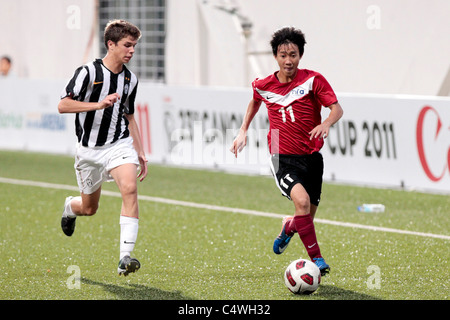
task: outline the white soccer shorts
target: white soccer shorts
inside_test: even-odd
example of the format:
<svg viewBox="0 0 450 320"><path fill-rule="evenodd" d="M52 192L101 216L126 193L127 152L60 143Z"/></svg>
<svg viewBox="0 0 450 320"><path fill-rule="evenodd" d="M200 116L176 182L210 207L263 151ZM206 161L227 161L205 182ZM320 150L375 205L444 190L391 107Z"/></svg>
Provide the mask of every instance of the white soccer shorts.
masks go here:
<svg viewBox="0 0 450 320"><path fill-rule="evenodd" d="M139 165L138 155L133 146L133 140L130 136L126 138L118 140L115 144L98 147L85 147L80 144L77 144L76 149L75 162L74 166L76 173L77 180L80 191L85 194L92 194L106 181L113 181L110 171L118 166L129 163Z"/></svg>

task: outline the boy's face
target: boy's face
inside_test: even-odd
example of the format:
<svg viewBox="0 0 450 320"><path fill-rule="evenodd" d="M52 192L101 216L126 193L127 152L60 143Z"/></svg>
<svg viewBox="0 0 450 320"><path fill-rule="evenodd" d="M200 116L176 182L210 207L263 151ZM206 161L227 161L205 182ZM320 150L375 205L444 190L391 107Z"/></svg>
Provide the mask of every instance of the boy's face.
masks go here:
<svg viewBox="0 0 450 320"><path fill-rule="evenodd" d="M280 74L288 78L292 77L296 74L298 65L301 58L299 51L298 46L292 43L283 44L278 47L277 54L275 58L280 68Z"/></svg>
<svg viewBox="0 0 450 320"><path fill-rule="evenodd" d="M7 59L2 58L1 60L0 58L0 75L7 75L9 71L11 65L10 64Z"/></svg>
<svg viewBox="0 0 450 320"><path fill-rule="evenodd" d="M123 38L116 43L112 41L108 41L108 45L109 47L108 52L114 56L115 58L123 63L128 63L131 59L135 51L135 47L138 41L134 38L130 36L126 36L128 37Z"/></svg>

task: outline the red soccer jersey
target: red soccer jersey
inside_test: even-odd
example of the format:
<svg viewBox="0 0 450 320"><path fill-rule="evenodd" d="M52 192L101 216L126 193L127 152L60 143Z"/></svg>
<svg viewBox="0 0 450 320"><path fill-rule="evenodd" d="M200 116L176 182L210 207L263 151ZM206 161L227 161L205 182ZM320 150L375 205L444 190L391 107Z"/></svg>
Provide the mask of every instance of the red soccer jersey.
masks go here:
<svg viewBox="0 0 450 320"><path fill-rule="evenodd" d="M321 123L321 106L327 107L337 102L337 98L332 88L325 78L320 73L313 71L299 68L293 81L286 83L280 83L277 77L278 71L271 75L263 79L257 79L252 83L253 89L253 99L257 101L263 101L267 107L270 126L268 137L269 150L271 154L293 154L297 155L310 154L320 150L324 143L323 139L316 139L310 140L309 132L314 128Z"/></svg>

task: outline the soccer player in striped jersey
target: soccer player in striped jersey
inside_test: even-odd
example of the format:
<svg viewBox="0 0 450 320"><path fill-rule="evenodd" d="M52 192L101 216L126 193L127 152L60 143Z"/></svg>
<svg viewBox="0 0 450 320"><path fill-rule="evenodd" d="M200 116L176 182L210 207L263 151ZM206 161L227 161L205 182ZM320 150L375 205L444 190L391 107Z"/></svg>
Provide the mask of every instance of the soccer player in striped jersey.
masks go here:
<svg viewBox="0 0 450 320"><path fill-rule="evenodd" d="M329 128L341 118L343 111L331 87L327 81L320 73L305 69L298 69L299 62L304 52L305 38L301 31L292 27L285 27L275 32L272 37L271 44L273 54L279 66L279 70L263 79L257 79L252 83L253 89L253 97L248 106L241 128L231 148L236 157L246 144L247 131L252 121L263 101L267 108L270 126L268 136L268 142L271 155L271 167L276 183L282 194L292 201L295 207L294 215L285 217L282 222L282 230L275 240L272 248L276 254L281 254L286 248L294 233L298 233L308 254L324 276L331 269L322 256L317 239L313 220L319 204L321 192L323 171L323 158L319 152L324 144L324 140L329 133ZM323 105L331 110L327 118L322 123L321 118L321 109Z"/></svg>
<svg viewBox="0 0 450 320"><path fill-rule="evenodd" d="M75 113L75 124L77 143L74 167L80 191L80 196L66 198L61 221L62 230L69 237L74 231L76 218L80 216L92 216L98 211L102 182L115 180L122 197L120 221L120 253L118 271L119 275L127 275L132 272L136 272L140 267L140 262L131 256L137 238L138 230L139 212L137 194L137 178L143 181L147 174L147 160L140 139L139 129L134 117L134 106L138 83L136 76L125 66L133 56L135 47L142 33L136 26L125 20L115 20L108 23L104 32L104 42L107 49L106 56L79 67L64 89L58 107L59 113Z"/></svg>

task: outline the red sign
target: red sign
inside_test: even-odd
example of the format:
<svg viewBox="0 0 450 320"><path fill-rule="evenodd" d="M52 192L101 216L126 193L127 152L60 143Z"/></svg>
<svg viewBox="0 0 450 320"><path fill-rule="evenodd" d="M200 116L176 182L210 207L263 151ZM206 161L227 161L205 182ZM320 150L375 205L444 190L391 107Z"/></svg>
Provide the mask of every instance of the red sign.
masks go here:
<svg viewBox="0 0 450 320"><path fill-rule="evenodd" d="M442 121L439 114L433 107L429 106L424 106L421 110L418 117L416 129L416 136L417 148L419 156L420 161L424 171L427 176L431 181L436 182L440 181L444 176L447 168L450 173L450 146L446 154L447 160L441 172L435 173L431 171L428 160L432 157L436 157L441 155L434 155L426 154L424 146L424 122L425 116L429 113L434 113L437 118L435 129L435 133L434 140L436 140L441 132L442 126ZM433 128L427 128L427 130L433 130Z"/></svg>

